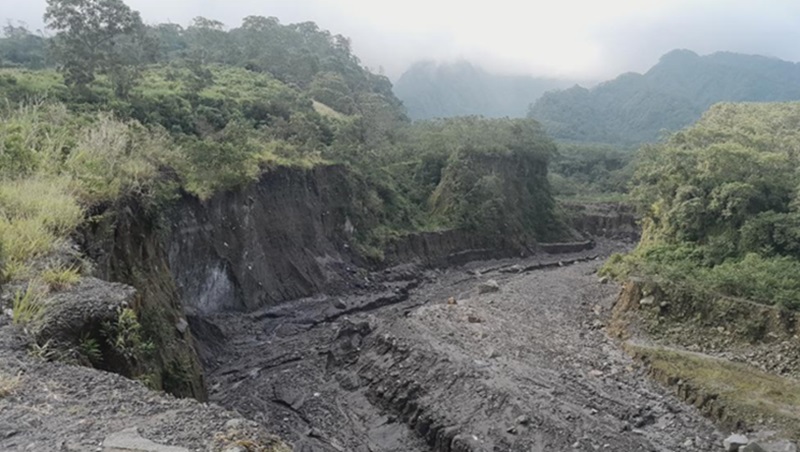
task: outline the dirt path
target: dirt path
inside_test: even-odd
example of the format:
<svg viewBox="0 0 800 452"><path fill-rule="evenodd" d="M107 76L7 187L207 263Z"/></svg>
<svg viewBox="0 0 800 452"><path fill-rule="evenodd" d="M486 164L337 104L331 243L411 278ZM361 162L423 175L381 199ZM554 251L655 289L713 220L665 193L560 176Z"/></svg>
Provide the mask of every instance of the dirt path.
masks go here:
<svg viewBox="0 0 800 452"><path fill-rule="evenodd" d="M696 412L647 379L602 331L602 321L619 288L598 283L594 274L600 259L534 270L540 266L607 254L614 246L602 243L599 249L576 255L532 258L526 261L484 262L453 270L420 272L408 266L372 276L382 281L385 292L349 298L320 298L305 300L249 315L221 315L192 326L203 332L212 399L266 425L267 429L295 443L297 451L489 451L494 450L535 451L677 451L718 450L721 439L712 426ZM500 292L479 294L476 286L490 279L498 281Z"/></svg>

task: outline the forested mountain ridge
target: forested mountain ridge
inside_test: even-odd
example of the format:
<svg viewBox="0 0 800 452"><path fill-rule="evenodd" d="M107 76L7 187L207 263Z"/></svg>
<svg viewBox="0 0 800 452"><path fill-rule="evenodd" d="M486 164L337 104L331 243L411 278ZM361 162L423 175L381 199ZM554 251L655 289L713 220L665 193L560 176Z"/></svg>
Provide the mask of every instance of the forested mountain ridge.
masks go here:
<svg viewBox="0 0 800 452"><path fill-rule="evenodd" d="M411 66L395 83L394 92L403 102L411 119L425 119L471 115L480 115L488 117L524 117L529 104L537 99L546 91L569 86L570 81L541 77L502 75L492 74L466 61L451 63L438 63L431 61L422 61Z"/></svg>
<svg viewBox="0 0 800 452"><path fill-rule="evenodd" d="M720 52L701 57L690 50L676 50L663 55L659 62L644 74L628 73L590 89L578 86L565 90L546 93L530 107L529 116L542 122L550 134L556 139L630 146L657 140L663 131L674 131L693 123L712 105L718 102L766 102L800 100L800 64L762 56Z"/></svg>

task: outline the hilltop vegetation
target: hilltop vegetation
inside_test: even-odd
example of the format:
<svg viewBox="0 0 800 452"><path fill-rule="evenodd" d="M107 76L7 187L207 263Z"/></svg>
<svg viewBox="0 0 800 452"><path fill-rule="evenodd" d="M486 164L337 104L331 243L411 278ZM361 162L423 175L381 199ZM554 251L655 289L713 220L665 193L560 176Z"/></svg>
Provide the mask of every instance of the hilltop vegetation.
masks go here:
<svg viewBox="0 0 800 452"><path fill-rule="evenodd" d="M664 143L643 148L633 182L633 197L644 211L643 238L637 250L629 256L614 259L609 269L614 272L641 274L661 280L690 286L698 291L748 299L757 302L800 309L800 283L796 276L800 270L800 212L798 164L800 145L800 103L776 103L772 104L719 104L710 109L697 124L676 134Z"/></svg>
<svg viewBox="0 0 800 452"><path fill-rule="evenodd" d="M530 104L540 97L546 91L569 86L570 81L540 77L500 75L492 74L465 61L453 63L438 63L426 61L413 64L397 81L393 90L406 107L411 118L416 120L471 115L480 115L488 117L524 117Z"/></svg>
<svg viewBox="0 0 800 452"><path fill-rule="evenodd" d="M629 146L656 141L666 131L676 131L694 122L714 103L726 101L731 102L753 101L766 102L800 100L800 65L771 58L721 52L702 57L688 50L675 50L663 56L656 65L644 74L628 73L590 89L578 86L565 90L546 93L530 107L529 116L540 121L555 139Z"/></svg>
<svg viewBox="0 0 800 452"><path fill-rule="evenodd" d="M0 126L0 236L5 279L38 279L41 271L33 262L58 248L80 223L126 199L135 198L156 216L184 191L204 199L250 182L276 166L308 167L334 163L346 164L362 189L360 214L369 227L358 230L361 248L379 255L382 244L392 236L422 229L461 228L488 235L517 237L521 241L548 238L557 234L546 169L555 147L535 121L467 118L410 125L386 78L368 72L351 52L349 41L309 23L281 25L276 18L247 17L240 27L226 31L221 23L199 17L187 28L169 24L145 26L134 11L118 1L80 3L86 8L108 7L123 24L112 26L82 22L64 2L52 0L48 12L49 23L58 33L51 39L42 39L19 27L8 27L0 43L0 57L7 68L0 71L0 93L5 99ZM109 13L101 8L87 15Z"/></svg>

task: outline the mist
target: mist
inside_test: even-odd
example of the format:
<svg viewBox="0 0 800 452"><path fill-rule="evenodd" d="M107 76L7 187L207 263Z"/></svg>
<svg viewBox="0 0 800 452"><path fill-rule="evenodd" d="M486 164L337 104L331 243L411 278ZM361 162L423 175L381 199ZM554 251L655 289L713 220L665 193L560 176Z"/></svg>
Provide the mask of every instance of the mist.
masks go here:
<svg viewBox="0 0 800 452"><path fill-rule="evenodd" d="M521 5L515 0L464 2L453 0L411 0L393 3L361 0L232 0L223 2L211 0L126 0L129 5L140 12L147 23L169 22L187 25L193 17L202 16L220 20L228 27L237 27L247 15L276 16L284 23L312 21L335 34L342 34L352 39L354 51L366 66L395 80L416 60L468 60L491 72L507 74L523 74L589 80L603 80L628 71L641 72L656 63L661 55L675 48L687 48L704 55L719 50L771 56L791 61L800 61L800 26L800 3L792 0L779 0L756 2L741 0L657 0L646 2L631 0L610 0L602 3L589 0L566 0L559 2L533 2ZM42 17L46 5L44 0L0 0L0 17L3 21L24 22L34 30L43 28Z"/></svg>

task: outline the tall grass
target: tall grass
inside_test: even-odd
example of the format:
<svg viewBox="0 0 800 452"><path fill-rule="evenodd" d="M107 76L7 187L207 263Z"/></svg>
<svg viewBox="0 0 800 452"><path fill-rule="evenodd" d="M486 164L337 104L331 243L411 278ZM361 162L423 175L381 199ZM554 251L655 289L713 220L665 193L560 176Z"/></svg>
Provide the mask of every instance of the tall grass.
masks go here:
<svg viewBox="0 0 800 452"><path fill-rule="evenodd" d="M24 277L27 263L33 259L43 256L55 249L80 223L85 215L71 191L71 180L67 177L48 177L39 176L18 180L0 180L0 242L5 258L5 278Z"/></svg>

